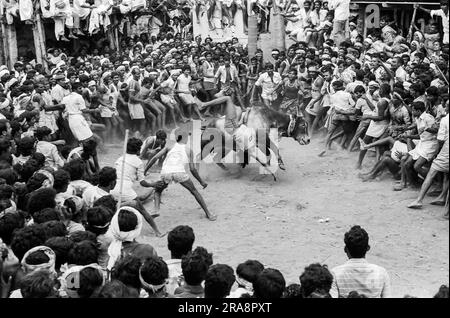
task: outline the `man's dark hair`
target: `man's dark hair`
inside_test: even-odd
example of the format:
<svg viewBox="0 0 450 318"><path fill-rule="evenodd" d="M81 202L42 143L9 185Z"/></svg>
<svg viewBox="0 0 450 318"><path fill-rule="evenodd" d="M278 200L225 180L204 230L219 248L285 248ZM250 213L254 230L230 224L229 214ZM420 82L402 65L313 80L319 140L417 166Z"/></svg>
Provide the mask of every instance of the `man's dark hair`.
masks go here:
<svg viewBox="0 0 450 318"><path fill-rule="evenodd" d="M29 156L34 152L34 148L35 140L33 137L25 137L21 139L20 139L17 145L17 149L18 153L24 156Z"/></svg>
<svg viewBox="0 0 450 318"><path fill-rule="evenodd" d="M253 284L259 274L264 270L264 265L258 261L256 260L248 260L243 263L239 264L236 270L236 274L241 277L247 281Z"/></svg>
<svg viewBox="0 0 450 318"><path fill-rule="evenodd" d="M28 274L21 280L20 284L21 288L20 287L21 294L23 298L48 298L56 295L57 282L54 276L47 270L38 270Z"/></svg>
<svg viewBox="0 0 450 318"><path fill-rule="evenodd" d="M11 241L12 240L14 231L23 227L25 222L24 223L24 218L22 214L16 213L7 213L1 217L0 220L0 238L6 245L10 245Z"/></svg>
<svg viewBox="0 0 450 318"><path fill-rule="evenodd" d="M333 280L333 277L326 265L321 265L317 263L316 264L312 264L306 267L304 271L300 277L300 283L302 288L302 292L303 298L307 298L311 296L312 292L321 295L329 295L329 291L331 288Z"/></svg>
<svg viewBox="0 0 450 318"><path fill-rule="evenodd" d="M426 109L426 107L424 103L420 101L415 101L417 102L413 102L411 105L412 108L421 112L424 112Z"/></svg>
<svg viewBox="0 0 450 318"><path fill-rule="evenodd" d="M89 267L82 269L79 273L79 282L80 286L77 290L78 296L81 298L90 298L102 286L103 282L103 277L99 270Z"/></svg>
<svg viewBox="0 0 450 318"><path fill-rule="evenodd" d="M111 195L106 195L108 196L104 196L98 199L94 202L93 207L96 207L101 206L107 208L110 212L113 216L116 211L117 204L117 200Z"/></svg>
<svg viewBox="0 0 450 318"><path fill-rule="evenodd" d="M15 256L21 261L26 252L32 248L43 244L47 238L45 233L43 227L37 224L33 224L35 225L28 226L17 230L13 233L13 237L11 243L11 248Z"/></svg>
<svg viewBox="0 0 450 318"><path fill-rule="evenodd" d="M344 239L345 247L347 252L351 258L364 258L369 248L369 237L367 232L363 228L358 225L355 225L345 234Z"/></svg>
<svg viewBox="0 0 450 318"><path fill-rule="evenodd" d="M136 215L134 213L127 210L121 210L118 214L118 222L119 230L123 232L129 232L135 230L138 224L138 219Z"/></svg>
<svg viewBox="0 0 450 318"><path fill-rule="evenodd" d="M44 230L47 239L51 238L52 237L62 236L66 236L68 232L66 227L64 223L61 221L53 220L41 224L41 226Z"/></svg>
<svg viewBox="0 0 450 318"><path fill-rule="evenodd" d="M99 250L95 242L86 240L75 244L69 252L68 257L68 263L70 264L79 265L83 266L98 262Z"/></svg>
<svg viewBox="0 0 450 318"><path fill-rule="evenodd" d="M55 208L56 204L55 199L56 195L56 191L51 188L41 188L31 193L28 201L27 208L28 212L32 215L36 212L42 210L46 208Z"/></svg>
<svg viewBox="0 0 450 318"><path fill-rule="evenodd" d="M230 266L222 264L211 265L206 275L205 282L205 298L225 298L229 295L236 278L233 270Z"/></svg>
<svg viewBox="0 0 450 318"><path fill-rule="evenodd" d="M348 294L347 298L369 298L366 295L358 293L357 291L352 291Z"/></svg>
<svg viewBox="0 0 450 318"><path fill-rule="evenodd" d="M438 293L435 294L433 298L449 298L449 287L445 285L441 285L441 287L439 289Z"/></svg>
<svg viewBox="0 0 450 318"><path fill-rule="evenodd" d="M55 263L55 270L59 270L61 266L62 265L68 262L68 255L70 251L73 247L74 245L73 241L69 238L62 236L56 236L50 238L45 241L44 245L50 248L54 251L56 256Z"/></svg>
<svg viewBox="0 0 450 318"><path fill-rule="evenodd" d="M100 207L95 207L88 209L86 216L87 216L87 225L86 229L97 235L100 235L106 233L109 227L109 224L112 218L110 211L106 207L98 206Z"/></svg>
<svg viewBox="0 0 450 318"><path fill-rule="evenodd" d="M195 239L194 230L189 226L181 225L176 227L171 231L169 232L168 237L168 248L171 252L173 258L180 259L185 255L187 255L192 249Z"/></svg>
<svg viewBox="0 0 450 318"><path fill-rule="evenodd" d="M85 164L83 160L81 159L76 159L70 161L64 165L63 169L68 172L72 181L77 180L81 180L83 177L85 170Z"/></svg>
<svg viewBox="0 0 450 318"><path fill-rule="evenodd" d="M156 257L146 258L141 268L141 275L144 281L149 284L154 285L160 285L164 284L166 280L169 276L169 271L167 265L162 258Z"/></svg>
<svg viewBox="0 0 450 318"><path fill-rule="evenodd" d="M74 243L78 243L87 240L92 242L95 243L97 242L97 238L95 234L89 231L77 231L70 234L69 237Z"/></svg>
<svg viewBox="0 0 450 318"><path fill-rule="evenodd" d="M43 127L38 127L35 134L36 138L41 141L42 140L47 136L51 134L52 133L51 129L46 126L41 126Z"/></svg>
<svg viewBox="0 0 450 318"><path fill-rule="evenodd" d="M358 70L354 73L356 73L356 75L355 79L359 81L363 81L365 76L365 72L362 70Z"/></svg>
<svg viewBox="0 0 450 318"><path fill-rule="evenodd" d="M141 283L139 277L139 271L142 265L141 261L137 256L129 255L116 262L113 268L112 273L112 278L120 281L126 285L136 289L140 291Z"/></svg>
<svg viewBox="0 0 450 318"><path fill-rule="evenodd" d="M56 209L54 208L46 208L39 211L36 211L33 215L33 219L34 223L39 224L51 221L60 221L60 215Z"/></svg>
<svg viewBox="0 0 450 318"><path fill-rule="evenodd" d="M354 93L363 93L363 95L366 91L364 87L364 86L361 85L357 85L354 90Z"/></svg>
<svg viewBox="0 0 450 318"><path fill-rule="evenodd" d="M98 176L99 184L100 187L106 187L110 185L113 182L117 180L117 176L116 169L111 167L103 167L100 171Z"/></svg>
<svg viewBox="0 0 450 318"><path fill-rule="evenodd" d="M182 270L186 283L193 286L198 286L204 281L209 268L212 264L212 254L209 254L205 248L201 247L197 247L195 250L182 258L182 262L181 264Z"/></svg>
<svg viewBox="0 0 450 318"><path fill-rule="evenodd" d="M83 85L81 82L76 82L72 84L72 90L73 92L77 91L81 86L82 89Z"/></svg>
<svg viewBox="0 0 450 318"><path fill-rule="evenodd" d="M254 293L254 297L260 299L268 299L281 298L285 290L286 284L285 280L281 272L275 269L267 268L262 271L257 277L253 283Z"/></svg>
<svg viewBox="0 0 450 318"><path fill-rule="evenodd" d="M134 295L133 294L128 288L125 284L118 280L112 280L114 281L107 282L100 290L97 296L97 298L138 298L139 296L138 294Z"/></svg>
<svg viewBox="0 0 450 318"><path fill-rule="evenodd" d="M301 285L299 284L289 284L291 285L287 286L282 298L289 298L296 299L303 298L302 294Z"/></svg>
<svg viewBox="0 0 450 318"><path fill-rule="evenodd" d="M62 169L58 169L58 170L54 172L53 177L54 175L54 181L53 188L57 191L63 191L63 192L67 191L67 186L69 185L70 181L70 174L66 171Z"/></svg>
<svg viewBox="0 0 450 318"><path fill-rule="evenodd" d="M136 138L133 137L133 138L128 139L127 148L127 153L130 154L138 154L143 144L143 143L140 139Z"/></svg>

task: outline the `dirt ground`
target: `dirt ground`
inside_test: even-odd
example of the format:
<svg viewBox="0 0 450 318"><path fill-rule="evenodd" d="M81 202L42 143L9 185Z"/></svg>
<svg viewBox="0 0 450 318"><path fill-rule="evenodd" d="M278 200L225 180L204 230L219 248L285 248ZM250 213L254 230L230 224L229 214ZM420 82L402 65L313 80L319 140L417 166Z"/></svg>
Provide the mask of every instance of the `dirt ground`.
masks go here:
<svg viewBox="0 0 450 318"><path fill-rule="evenodd" d="M385 267L389 272L395 297L402 297L407 294L419 297L433 297L440 285L449 283L449 222L442 218L445 209L425 204L432 199L426 198L424 208L420 210L412 210L405 207L418 195L416 190L392 191L393 179L385 173L378 181L362 183L354 169L357 155L335 150L323 158L317 156L324 144L317 139L307 146L300 146L294 140L284 138L281 143L281 151L287 170L277 172L278 181L274 182L271 177L258 174L258 166L254 164L242 170L235 165L229 165L233 173L223 171L214 165L201 163L200 174L209 185L200 191L211 211L219 216L216 222L208 221L199 206L181 185L170 185L163 195L160 217L156 219L161 230L168 231L178 225L189 225L194 229L196 237L195 246L203 246L213 253L215 263L225 263L235 268L239 263L249 259L257 259L267 266L279 269L288 283L297 283L304 267L314 262L325 263L331 268L346 261L343 239L345 232L353 225L361 225L369 232L371 249L367 256L368 261ZM161 257L168 258L167 237L157 239L148 225L139 241L153 245ZM121 149L117 145L109 148L101 158L102 165L112 165L120 155ZM374 159L369 157L364 162L365 171L373 165ZM150 179L158 179L158 173L151 173ZM321 223L319 219L326 219L330 222ZM146 205L151 210L152 203Z"/></svg>

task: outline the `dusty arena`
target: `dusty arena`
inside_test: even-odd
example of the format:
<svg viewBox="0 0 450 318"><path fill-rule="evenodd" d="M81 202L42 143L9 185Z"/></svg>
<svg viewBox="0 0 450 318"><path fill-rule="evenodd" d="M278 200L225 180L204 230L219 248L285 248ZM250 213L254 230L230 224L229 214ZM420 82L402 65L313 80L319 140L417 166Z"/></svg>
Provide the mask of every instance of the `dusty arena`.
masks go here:
<svg viewBox="0 0 450 318"><path fill-rule="evenodd" d="M391 275L394 297L402 297L406 294L422 297L431 297L441 282L448 281L449 237L449 223L442 218L443 208L425 204L423 210L411 210L405 206L416 197L416 191L394 192L391 178L387 174L374 182L363 182L357 177L354 168L358 153L334 151L332 155L322 158L317 156L323 146L317 139L307 146L300 146L292 139L282 139L281 150L287 170L277 172L278 181L274 182L270 175L259 175L259 167L255 164L242 170L236 165L228 165L230 172L226 172L212 164L200 164L200 174L209 185L206 189L200 190L212 212L218 215L218 221L208 222L199 206L181 186L171 186L163 193L160 217L156 219L161 230L168 231L178 225L190 225L196 233L196 246L203 246L213 253L215 263L226 263L234 267L248 259L258 259L266 265L280 269L288 283L298 283L298 276L306 266L314 262L325 263L331 268L346 261L343 238L346 231L353 225L359 224L369 232L371 249L368 254L368 260L386 268ZM144 234L139 241L151 244L166 258L170 256L167 250L167 236L158 239L147 224ZM117 147L109 150L102 158L102 165L113 165L122 150ZM375 158L366 158L365 170L373 165ZM148 176L151 180L158 179L158 174L156 170ZM151 210L152 204L148 202L147 207Z"/></svg>

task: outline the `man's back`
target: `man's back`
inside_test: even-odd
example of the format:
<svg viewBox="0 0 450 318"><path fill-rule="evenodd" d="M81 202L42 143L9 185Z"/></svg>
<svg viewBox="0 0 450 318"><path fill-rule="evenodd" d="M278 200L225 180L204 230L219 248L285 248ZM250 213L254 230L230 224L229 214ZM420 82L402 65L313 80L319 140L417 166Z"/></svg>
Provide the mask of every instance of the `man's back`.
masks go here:
<svg viewBox="0 0 450 318"><path fill-rule="evenodd" d="M347 297L352 290L371 298L386 298L390 297L390 279L386 270L382 267L374 264L370 264L365 258L353 258L348 260L345 264L336 267L331 270L334 277L332 287L330 293L334 298L343 297Z"/></svg>

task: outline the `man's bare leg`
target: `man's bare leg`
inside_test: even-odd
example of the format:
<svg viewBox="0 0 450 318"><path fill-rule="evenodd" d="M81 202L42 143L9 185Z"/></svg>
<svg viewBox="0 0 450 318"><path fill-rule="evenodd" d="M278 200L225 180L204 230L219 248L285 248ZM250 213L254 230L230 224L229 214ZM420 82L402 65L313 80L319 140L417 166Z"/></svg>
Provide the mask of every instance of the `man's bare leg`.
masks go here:
<svg viewBox="0 0 450 318"><path fill-rule="evenodd" d="M449 184L449 177L448 173L445 173L444 176L443 185L442 190L439 196L434 200L429 203L432 205L444 206L446 203L446 201L448 196ZM430 169L430 171L429 174L431 171Z"/></svg>
<svg viewBox="0 0 450 318"><path fill-rule="evenodd" d="M423 200L427 192L431 186L434 179L438 172L437 170L431 169L427 175L424 181L420 190L419 195L417 199L406 207L414 209L418 209L422 208L423 204Z"/></svg>
<svg viewBox="0 0 450 318"><path fill-rule="evenodd" d="M193 195L204 211L208 219L212 221L214 221L218 218L216 216L210 213L203 198L196 188L192 181L190 179L188 180L180 183L181 185L191 192L192 196Z"/></svg>
<svg viewBox="0 0 450 318"><path fill-rule="evenodd" d="M366 150L374 147L388 145L392 147L394 144L396 140L390 136L382 139L381 139L369 144L365 144L362 140L360 142L362 141L361 147L365 149Z"/></svg>
<svg viewBox="0 0 450 318"><path fill-rule="evenodd" d="M161 237L168 233L161 233L158 228L154 220L154 218L144 207L142 203L139 199L136 199L135 201L137 210L141 213L144 218L152 228L157 236L160 237Z"/></svg>
<svg viewBox="0 0 450 318"><path fill-rule="evenodd" d="M224 103L226 104L225 109L226 118L229 119L236 119L237 116L236 107L233 102L231 97L229 96L223 96L215 98L211 101L203 103L201 102L200 101L199 106L200 110L216 105L220 105Z"/></svg>

